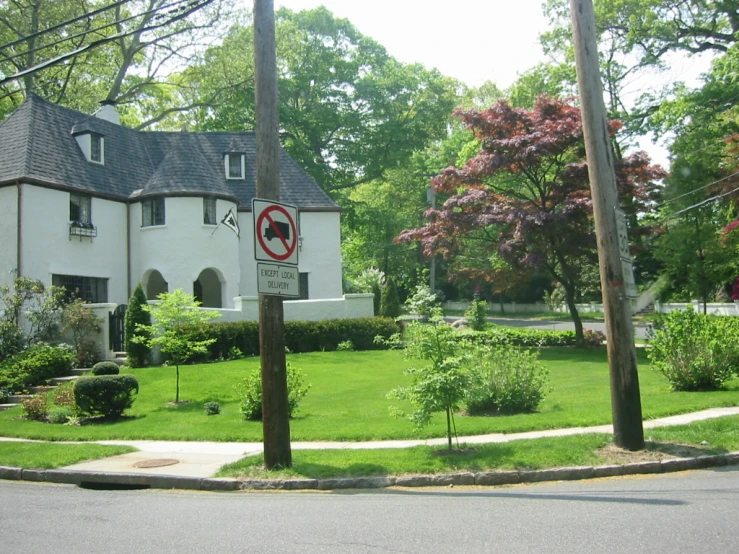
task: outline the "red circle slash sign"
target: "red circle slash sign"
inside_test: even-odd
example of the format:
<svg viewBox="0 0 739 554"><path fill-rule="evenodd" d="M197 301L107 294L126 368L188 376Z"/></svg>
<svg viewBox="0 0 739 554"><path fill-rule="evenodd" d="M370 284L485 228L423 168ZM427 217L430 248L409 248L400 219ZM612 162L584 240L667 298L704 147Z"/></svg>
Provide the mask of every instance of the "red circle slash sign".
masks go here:
<svg viewBox="0 0 739 554"><path fill-rule="evenodd" d="M256 227L257 231L257 237L260 245L264 251L269 257L278 261L283 261L289 259L294 252L297 244L297 236L296 225L289 213L282 206L276 205L272 205L263 210L259 216ZM285 249L285 254L280 254L271 249L265 241L265 235L267 231L283 245ZM278 212L286 217L289 226L289 230L286 234L284 227L275 222L272 216L272 212ZM264 233L261 231L266 220L267 226Z"/></svg>

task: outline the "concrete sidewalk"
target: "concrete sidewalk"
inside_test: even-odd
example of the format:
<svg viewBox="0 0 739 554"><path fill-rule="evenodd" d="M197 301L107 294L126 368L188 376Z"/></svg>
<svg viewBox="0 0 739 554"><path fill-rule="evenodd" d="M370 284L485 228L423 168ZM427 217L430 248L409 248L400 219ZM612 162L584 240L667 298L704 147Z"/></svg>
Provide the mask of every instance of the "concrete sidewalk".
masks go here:
<svg viewBox="0 0 739 554"><path fill-rule="evenodd" d="M262 453L263 443L235 443L209 442L104 440L93 443L108 445L123 445L138 448L137 452L67 466L61 469L65 470L100 473L143 475L154 475L205 478L213 476L222 465L234 462L246 456ZM502 443L517 440L576 435L590 433L613 433L611 424L591 427L559 429L507 434L498 433L486 435L459 437L459 443L472 444ZM404 448L424 445L431 446L441 446L446 444L447 438L436 439L351 442L291 442L292 450L327 449L363 449ZM684 424L731 415L739 415L739 407L714 408L698 412L657 419L644 422L644 429ZM23 439L0 438L0 441L26 441Z"/></svg>

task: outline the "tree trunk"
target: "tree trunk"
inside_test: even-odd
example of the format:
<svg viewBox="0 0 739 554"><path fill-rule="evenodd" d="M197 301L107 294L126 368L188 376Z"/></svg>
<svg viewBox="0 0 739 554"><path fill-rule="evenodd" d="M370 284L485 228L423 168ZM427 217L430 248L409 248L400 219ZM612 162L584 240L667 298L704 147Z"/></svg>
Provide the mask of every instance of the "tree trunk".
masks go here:
<svg viewBox="0 0 739 554"><path fill-rule="evenodd" d="M575 329L576 337L576 345L579 347L583 347L585 343L584 338L584 332L581 318L580 317L576 306L574 288L563 284L563 287L565 291L565 300L571 315Z"/></svg>
<svg viewBox="0 0 739 554"><path fill-rule="evenodd" d="M179 366L177 363L176 368L176 393L175 404L179 404L179 393L180 387L179 388L180 377L179 370Z"/></svg>
<svg viewBox="0 0 739 554"><path fill-rule="evenodd" d="M447 425L448 450L450 454L452 451L452 441L451 418L451 413L450 408L447 407L446 411Z"/></svg>

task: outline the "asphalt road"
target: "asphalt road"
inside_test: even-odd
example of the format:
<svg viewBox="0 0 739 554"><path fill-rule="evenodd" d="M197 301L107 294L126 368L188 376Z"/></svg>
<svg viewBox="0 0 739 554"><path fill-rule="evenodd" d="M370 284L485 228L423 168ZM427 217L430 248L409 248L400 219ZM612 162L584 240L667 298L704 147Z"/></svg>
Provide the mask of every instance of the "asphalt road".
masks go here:
<svg viewBox="0 0 739 554"><path fill-rule="evenodd" d="M574 330L574 323L567 321L558 321L510 318L488 318L488 321L501 325L530 328L534 329L557 330ZM606 326L604 322L588 321L584 321L583 324L584 329L599 331L606 333ZM647 337L647 325L643 324L634 324L635 338L643 339Z"/></svg>
<svg viewBox="0 0 739 554"><path fill-rule="evenodd" d="M664 475L493 488L417 489L323 493L201 493L150 491L91 491L68 486L0 481L0 547L4 553L136 553L191 552L326 553L535 552L558 553L674 553L689 552L734 553L739 551L739 467Z"/></svg>

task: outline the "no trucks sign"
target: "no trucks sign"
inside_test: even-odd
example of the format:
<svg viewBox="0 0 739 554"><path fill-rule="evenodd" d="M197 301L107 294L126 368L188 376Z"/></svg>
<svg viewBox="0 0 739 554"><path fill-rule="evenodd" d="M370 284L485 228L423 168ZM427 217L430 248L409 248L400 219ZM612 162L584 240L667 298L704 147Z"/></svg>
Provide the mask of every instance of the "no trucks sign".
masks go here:
<svg viewBox="0 0 739 554"><path fill-rule="evenodd" d="M258 294L291 297L299 297L298 250L298 209L294 206L255 198L252 202L252 210L254 221L254 236L255 258L257 269Z"/></svg>

